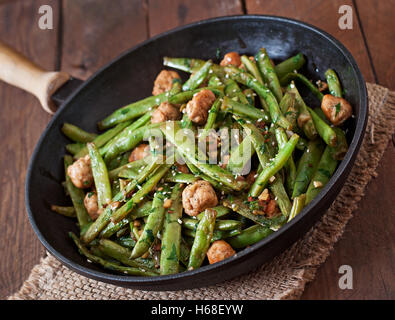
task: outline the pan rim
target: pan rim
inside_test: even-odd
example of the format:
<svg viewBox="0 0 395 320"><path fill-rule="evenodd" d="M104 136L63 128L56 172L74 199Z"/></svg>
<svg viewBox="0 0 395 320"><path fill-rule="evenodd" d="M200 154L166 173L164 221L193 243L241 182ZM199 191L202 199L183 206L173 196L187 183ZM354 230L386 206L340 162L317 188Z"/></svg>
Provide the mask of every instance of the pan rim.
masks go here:
<svg viewBox="0 0 395 320"><path fill-rule="evenodd" d="M165 286L168 282L179 279L188 279L207 272L218 272L226 263L230 267L249 255L267 246L276 238L282 235L292 228L303 222L304 218L322 201L340 178L348 175L363 139L367 122L368 106L365 82L358 66L348 49L339 41L324 31L314 26L294 19L270 15L232 15L202 20L169 30L144 41L127 50L102 67L91 76L74 92L67 98L49 122L38 140L29 162L25 185L25 204L32 227L40 241L49 252L64 265L85 276L106 282L115 283L122 286L128 286L132 285L150 290L147 286L156 284ZM289 23L303 27L323 37L338 49L344 56L356 75L357 84L359 92L360 115L357 120L354 133L347 154L339 165L331 179L314 200L309 203L294 219L272 234L253 245L240 251L235 256L215 264L204 266L198 269L177 274L153 277L139 277L106 273L85 267L69 259L60 253L47 241L36 223L29 203L30 181L32 174L32 169L44 139L61 113L69 104L91 81L117 61L125 57L130 53L162 37L201 25L233 20L268 20L283 23ZM165 290L159 288L157 290Z"/></svg>

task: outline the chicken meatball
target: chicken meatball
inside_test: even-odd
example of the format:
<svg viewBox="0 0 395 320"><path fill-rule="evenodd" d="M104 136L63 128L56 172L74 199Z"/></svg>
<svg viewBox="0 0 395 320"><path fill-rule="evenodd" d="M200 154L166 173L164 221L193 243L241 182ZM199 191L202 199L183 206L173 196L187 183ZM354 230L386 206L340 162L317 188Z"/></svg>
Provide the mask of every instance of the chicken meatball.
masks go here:
<svg viewBox="0 0 395 320"><path fill-rule="evenodd" d="M333 95L328 94L323 97L321 107L326 117L330 120L332 124L336 126L340 125L352 115L352 108L348 101L342 98L333 96Z"/></svg>
<svg viewBox="0 0 395 320"><path fill-rule="evenodd" d="M177 72L173 71L166 70L162 70L158 75L155 80L153 89L152 93L153 95L157 95L168 91L172 88L174 78L175 79L180 79L180 77Z"/></svg>
<svg viewBox="0 0 395 320"><path fill-rule="evenodd" d="M96 220L100 214L99 210L97 193L92 191L87 193L84 199L84 205L88 213L92 220Z"/></svg>
<svg viewBox="0 0 395 320"><path fill-rule="evenodd" d="M178 171L182 173L188 174L189 173L189 169L188 169L187 165L183 164L178 164L177 162L176 166Z"/></svg>
<svg viewBox="0 0 395 320"><path fill-rule="evenodd" d="M241 59L238 53L236 52L230 52L226 54L225 55L223 59L220 64L222 66L226 66L231 65L237 67L239 67L241 64Z"/></svg>
<svg viewBox="0 0 395 320"><path fill-rule="evenodd" d="M195 94L192 100L187 103L186 110L187 114L190 120L195 123L201 125L206 123L208 116L208 112L214 102L216 98L214 94L211 90L205 89Z"/></svg>
<svg viewBox="0 0 395 320"><path fill-rule="evenodd" d="M186 214L190 216L195 216L206 209L211 208L217 205L218 201L217 196L213 188L209 182L202 180L200 180L188 186L183 190L182 197L183 208L184 208Z"/></svg>
<svg viewBox="0 0 395 320"><path fill-rule="evenodd" d="M132 162L134 161L143 159L149 156L150 154L150 148L148 144L141 144L135 148L131 153L128 160L130 161L128 162Z"/></svg>
<svg viewBox="0 0 395 320"><path fill-rule="evenodd" d="M178 108L177 108L173 105L167 102L162 102L159 106L152 114L151 118L151 122L154 123L159 123L164 122L170 120L177 120L180 118L180 114L181 114Z"/></svg>
<svg viewBox="0 0 395 320"><path fill-rule="evenodd" d="M226 242L223 240L218 240L213 242L211 246L207 252L207 256L210 264L213 264L221 261L232 256L236 253L234 249Z"/></svg>
<svg viewBox="0 0 395 320"><path fill-rule="evenodd" d="M79 159L67 168L67 174L70 178L72 183L78 188L88 188L92 186L93 182L93 177L91 168L89 155L86 155L86 156Z"/></svg>

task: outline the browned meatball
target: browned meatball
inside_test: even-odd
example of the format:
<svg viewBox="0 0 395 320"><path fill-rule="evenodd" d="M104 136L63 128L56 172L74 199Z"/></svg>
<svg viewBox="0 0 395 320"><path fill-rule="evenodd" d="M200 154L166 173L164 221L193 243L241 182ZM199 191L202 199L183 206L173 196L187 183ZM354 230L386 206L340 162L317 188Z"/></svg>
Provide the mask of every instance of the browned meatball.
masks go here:
<svg viewBox="0 0 395 320"><path fill-rule="evenodd" d="M152 93L153 95L157 95L168 91L172 88L173 80L176 79L180 79L180 77L177 72L173 71L166 70L162 70L158 75L155 80L153 89Z"/></svg>
<svg viewBox="0 0 395 320"><path fill-rule="evenodd" d="M352 115L352 108L348 101L342 98L333 96L328 94L323 97L321 107L326 117L330 120L332 124L336 126L340 125Z"/></svg>
<svg viewBox="0 0 395 320"><path fill-rule="evenodd" d="M225 55L223 59L220 64L222 66L226 66L231 65L237 67L239 67L241 64L241 59L238 53L236 52L230 52L226 54Z"/></svg>
<svg viewBox="0 0 395 320"><path fill-rule="evenodd" d="M87 211L87 212L92 219L92 220L96 220L100 214L99 209L98 202L98 198L96 192L92 191L87 193L84 199L84 205Z"/></svg>
<svg viewBox="0 0 395 320"><path fill-rule="evenodd" d="M200 180L186 187L183 191L182 196L182 200L183 206L185 213L191 216L195 216L206 209L211 208L217 205L218 201L217 196L213 188L209 182L202 180Z"/></svg>
<svg viewBox="0 0 395 320"><path fill-rule="evenodd" d="M92 186L93 180L92 169L91 171L90 160L89 155L86 155L86 156L79 159L67 168L67 173L71 180L74 185L78 188L87 188Z"/></svg>
<svg viewBox="0 0 395 320"><path fill-rule="evenodd" d="M152 114L151 118L151 122L153 123L157 123L164 122L170 120L177 120L180 118L180 114L181 114L178 108L177 108L173 105L167 102L162 102L159 106Z"/></svg>
<svg viewBox="0 0 395 320"><path fill-rule="evenodd" d="M208 112L214 102L216 98L214 94L211 90L205 89L195 94L192 100L187 103L186 110L187 114L190 120L195 123L200 125L204 124L207 120L208 116Z"/></svg>
<svg viewBox="0 0 395 320"><path fill-rule="evenodd" d="M178 164L177 162L176 166L178 171L182 173L187 173L185 174L189 173L189 169L188 169L187 165L183 164Z"/></svg>
<svg viewBox="0 0 395 320"><path fill-rule="evenodd" d="M141 144L135 148L131 153L128 160L130 161L128 162L132 162L134 161L143 159L150 155L150 149L148 144Z"/></svg>
<svg viewBox="0 0 395 320"><path fill-rule="evenodd" d="M207 256L210 264L213 264L221 261L232 256L236 253L234 249L226 242L223 240L218 240L213 242L211 246L207 252Z"/></svg>

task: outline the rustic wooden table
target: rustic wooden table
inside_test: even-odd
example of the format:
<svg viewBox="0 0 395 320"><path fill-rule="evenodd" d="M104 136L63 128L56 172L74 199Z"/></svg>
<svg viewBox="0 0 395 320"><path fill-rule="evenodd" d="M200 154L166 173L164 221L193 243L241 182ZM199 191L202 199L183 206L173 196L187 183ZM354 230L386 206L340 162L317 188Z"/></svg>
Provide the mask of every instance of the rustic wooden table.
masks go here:
<svg viewBox="0 0 395 320"><path fill-rule="evenodd" d="M380 1L366 0L160 0L0 0L0 38L49 70L63 70L84 80L101 66L123 51L148 38L174 27L203 19L219 16L239 14L270 14L295 18L322 28L340 40L351 52L357 61L367 81L377 83L395 90L395 63L393 58L395 33L395 0ZM392 201L395 188L395 152L393 142L390 142L378 169L378 176L370 184L355 216L349 223L343 236L336 245L331 255L318 271L316 279L308 285L302 299L395 299L394 265L395 251L394 238L395 212ZM34 234L27 217L24 204L24 184L27 165L35 144L50 118L40 107L38 101L24 92L0 83L0 180L2 186L0 196L0 298L4 298L19 288L33 267L44 254L44 249ZM338 267L345 264L352 266L354 275L354 290L341 290L338 286ZM50 5L53 10L53 30L41 30L38 26L39 15L38 10L41 5ZM349 4L353 9L353 22L351 30L340 30L338 23L340 5Z"/></svg>

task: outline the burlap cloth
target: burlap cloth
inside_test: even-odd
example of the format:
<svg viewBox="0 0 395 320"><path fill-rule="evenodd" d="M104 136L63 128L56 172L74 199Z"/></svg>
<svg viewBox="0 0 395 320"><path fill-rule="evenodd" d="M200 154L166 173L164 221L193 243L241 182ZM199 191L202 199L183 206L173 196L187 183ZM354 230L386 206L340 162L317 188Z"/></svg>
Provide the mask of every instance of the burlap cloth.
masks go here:
<svg viewBox="0 0 395 320"><path fill-rule="evenodd" d="M364 194L364 190L367 184L376 173L376 168L388 143L389 138L393 132L395 123L395 92L391 92L386 88L372 84L367 84L369 99L370 113L367 131L361 149L351 173L341 192L326 214L322 218L304 237L272 261L263 265L253 272L214 286L196 289L177 291L158 292L127 289L89 279L74 272L63 266L51 255L42 258L40 264L36 265L18 293L12 295L8 299L151 299L281 299L294 299L300 297L307 282L313 280L317 269L326 259L336 242L342 234L346 225Z"/></svg>

